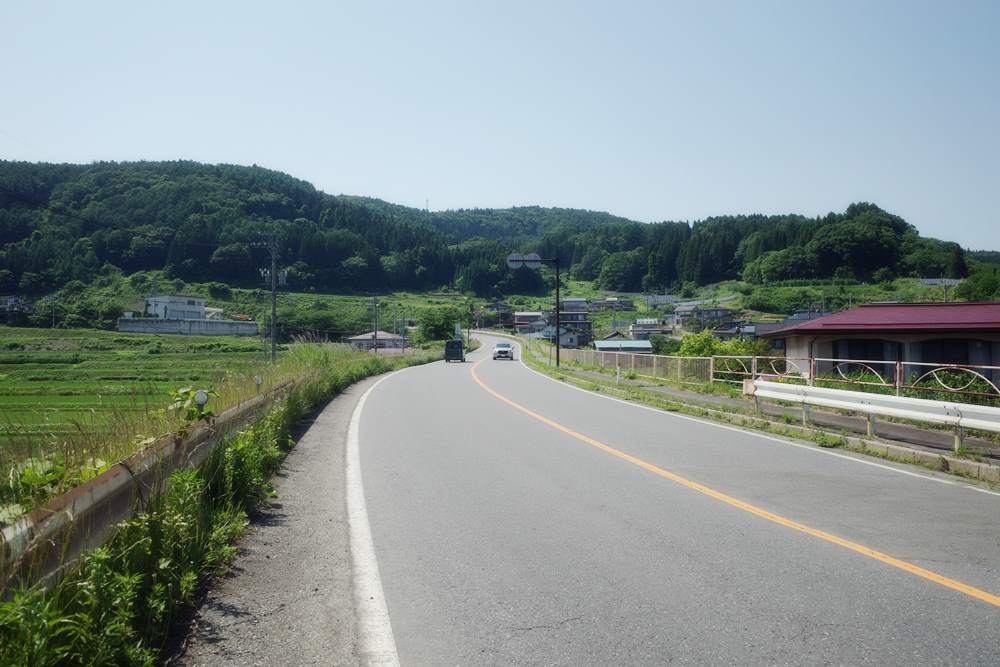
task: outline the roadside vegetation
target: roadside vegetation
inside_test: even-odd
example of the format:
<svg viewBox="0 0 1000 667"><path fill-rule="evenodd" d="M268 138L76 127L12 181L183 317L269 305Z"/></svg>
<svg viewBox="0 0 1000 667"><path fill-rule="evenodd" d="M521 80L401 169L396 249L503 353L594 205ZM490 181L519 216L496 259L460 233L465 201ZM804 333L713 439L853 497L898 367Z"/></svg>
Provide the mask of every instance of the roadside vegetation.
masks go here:
<svg viewBox="0 0 1000 667"><path fill-rule="evenodd" d="M342 346L299 342L284 347L276 364L267 363L260 342L246 338L141 335L82 330L40 330L0 327L0 525L12 521L16 516L98 474L165 433L176 431L185 422L185 414L168 408L178 390L190 388L211 390L210 408L217 413L291 380L314 382L340 368L360 367L374 373L407 360L423 360L441 352L439 348L397 357L371 355Z"/></svg>
<svg viewBox="0 0 1000 667"><path fill-rule="evenodd" d="M374 355L337 346L304 343L292 346L279 362L280 377L298 379L292 392L263 418L220 445L200 468L174 471L164 493L150 500L142 511L120 525L109 543L86 554L50 587L5 580L6 596L0 603L0 665L76 665L95 664L156 665L174 623L190 609L208 580L226 568L236 555L235 543L247 525L249 515L273 493L268 481L294 443L291 430L303 418L345 387L367 376L440 358L440 350L401 355ZM185 420L199 415L182 415L172 426L183 426Z"/></svg>

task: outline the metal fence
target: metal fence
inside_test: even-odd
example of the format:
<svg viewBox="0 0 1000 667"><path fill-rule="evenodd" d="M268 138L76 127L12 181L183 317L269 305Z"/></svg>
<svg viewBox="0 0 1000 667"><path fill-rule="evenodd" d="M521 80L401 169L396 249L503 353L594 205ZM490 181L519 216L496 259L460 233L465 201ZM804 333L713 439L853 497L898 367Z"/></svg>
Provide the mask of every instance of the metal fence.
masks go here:
<svg viewBox="0 0 1000 667"><path fill-rule="evenodd" d="M685 357L575 349L564 349L561 353L562 360L577 366L616 371L625 374L686 384L726 383L738 385L749 379L759 379L925 398L944 398L969 403L1000 405L1000 366L872 360L818 358L790 358L774 356L743 356L721 355L709 357Z"/></svg>
<svg viewBox="0 0 1000 667"><path fill-rule="evenodd" d="M640 376L672 381L684 384L704 384L712 381L712 357L685 357L598 351L581 349L566 349L561 352L562 359L581 366L615 370Z"/></svg>

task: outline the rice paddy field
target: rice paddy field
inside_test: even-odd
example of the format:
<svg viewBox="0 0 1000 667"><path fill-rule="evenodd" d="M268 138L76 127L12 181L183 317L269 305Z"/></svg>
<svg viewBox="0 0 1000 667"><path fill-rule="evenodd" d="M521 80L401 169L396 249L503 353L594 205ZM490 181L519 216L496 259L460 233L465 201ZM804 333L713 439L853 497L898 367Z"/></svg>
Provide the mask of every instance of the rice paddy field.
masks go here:
<svg viewBox="0 0 1000 667"><path fill-rule="evenodd" d="M0 447L33 444L79 431L113 427L116 420L128 420L130 413L142 413L164 409L170 402L170 392L185 386L214 387L226 379L242 378L251 383L256 370L264 366L264 350L260 340L253 338L147 335L77 329L71 330L0 327Z"/></svg>

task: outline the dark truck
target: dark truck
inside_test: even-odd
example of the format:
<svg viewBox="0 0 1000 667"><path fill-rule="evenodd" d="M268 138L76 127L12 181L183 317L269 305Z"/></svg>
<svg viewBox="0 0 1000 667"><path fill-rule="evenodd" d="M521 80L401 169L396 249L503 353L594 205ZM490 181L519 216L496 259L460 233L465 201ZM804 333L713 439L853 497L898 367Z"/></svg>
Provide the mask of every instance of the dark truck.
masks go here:
<svg viewBox="0 0 1000 667"><path fill-rule="evenodd" d="M454 361L465 362L465 357L464 344L462 340L458 339L454 339L445 341L445 352L444 356L446 362Z"/></svg>

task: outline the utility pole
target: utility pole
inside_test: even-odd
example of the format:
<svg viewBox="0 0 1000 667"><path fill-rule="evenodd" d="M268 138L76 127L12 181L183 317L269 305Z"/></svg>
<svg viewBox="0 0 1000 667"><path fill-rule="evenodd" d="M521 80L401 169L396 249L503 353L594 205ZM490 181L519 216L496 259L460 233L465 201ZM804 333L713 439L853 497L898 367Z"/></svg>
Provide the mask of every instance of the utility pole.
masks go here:
<svg viewBox="0 0 1000 667"><path fill-rule="evenodd" d="M56 298L53 294L45 298L51 304L51 310L52 322L51 327L55 329L56 323Z"/></svg>
<svg viewBox="0 0 1000 667"><path fill-rule="evenodd" d="M271 263L271 273L270 277L271 281L271 361L273 364L276 360L276 300L278 273L277 268L277 255L278 251L276 234L272 234L270 243Z"/></svg>
<svg viewBox="0 0 1000 667"><path fill-rule="evenodd" d="M276 361L276 338L277 330L276 299L279 276L277 264L278 254L278 240L276 232L272 232L269 243L252 243L250 247L268 247L272 264L270 269L261 268L259 272L263 279L270 282L271 296L270 337L271 348L270 355L272 364ZM284 274L282 274L282 284L285 283Z"/></svg>
<svg viewBox="0 0 1000 667"><path fill-rule="evenodd" d="M378 330L379 326L378 309L378 301L377 296L373 296L372 299L373 317L374 321L373 336L373 348L376 355L378 354Z"/></svg>
<svg viewBox="0 0 1000 667"><path fill-rule="evenodd" d="M555 324L556 328L555 335L555 351L556 367L560 367L560 349L561 345L560 316L560 310L561 306L560 299L560 263L559 258L557 255L553 260L555 268L555 283L556 311Z"/></svg>

